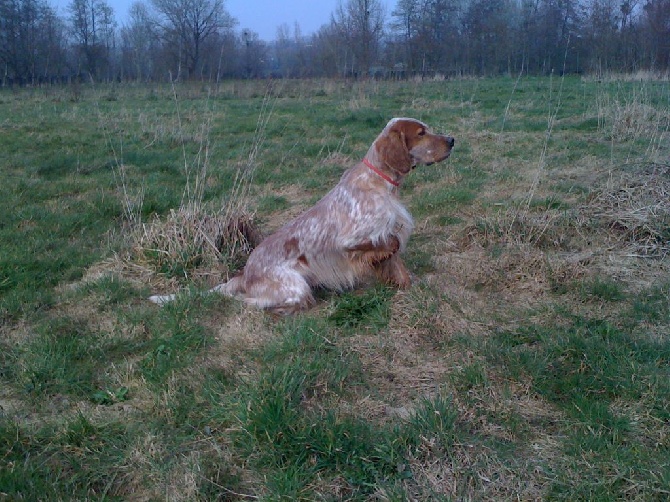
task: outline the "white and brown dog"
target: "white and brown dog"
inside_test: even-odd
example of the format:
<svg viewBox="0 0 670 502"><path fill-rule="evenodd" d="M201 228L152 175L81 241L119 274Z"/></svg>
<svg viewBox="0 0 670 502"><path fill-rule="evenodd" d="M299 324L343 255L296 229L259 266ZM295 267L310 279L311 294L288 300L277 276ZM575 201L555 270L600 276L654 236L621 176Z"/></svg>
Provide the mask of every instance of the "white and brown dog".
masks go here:
<svg viewBox="0 0 670 502"><path fill-rule="evenodd" d="M321 287L338 290L352 287L363 278L374 275L383 281L404 289L410 285L410 277L401 257L413 228L413 219L397 196L397 189L404 177L418 164L430 164L447 159L454 145L453 137L434 134L427 125L415 119L397 118L391 120L372 144L363 160L345 172L336 186L310 209L262 241L252 252L243 271L225 283L208 291L240 298L250 305L284 314L306 309L314 303L312 288ZM161 304L173 300L175 295L151 296L150 301Z"/></svg>

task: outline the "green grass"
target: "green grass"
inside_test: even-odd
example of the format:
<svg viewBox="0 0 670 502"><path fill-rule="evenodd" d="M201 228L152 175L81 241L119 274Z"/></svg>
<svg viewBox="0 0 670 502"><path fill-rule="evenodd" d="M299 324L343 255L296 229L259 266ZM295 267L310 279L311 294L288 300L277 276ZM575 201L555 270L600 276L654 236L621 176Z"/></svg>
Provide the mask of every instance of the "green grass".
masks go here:
<svg viewBox="0 0 670 502"><path fill-rule="evenodd" d="M387 287L378 286L359 294L354 292L341 294L335 301L335 306L333 311L328 318L335 326L342 328L359 328L364 329L368 327L372 329L382 329L388 325L390 313L390 300L394 292Z"/></svg>
<svg viewBox="0 0 670 502"><path fill-rule="evenodd" d="M598 277L594 277L593 279L586 282L580 286L580 290L585 299L600 299L605 301L614 302L624 299L625 295L621 283L610 279Z"/></svg>
<svg viewBox="0 0 670 502"><path fill-rule="evenodd" d="M583 413L576 402L595 401L612 401L619 398L641 399L644 390L653 388L667 372L667 365L670 355L670 345L666 342L656 343L631 334L604 321L577 319L563 328L541 327L531 326L528 333L499 335L503 349L514 349L507 364L516 366L531 378L536 391L551 401L566 407L569 412ZM654 404L654 408L663 409L662 399ZM638 385L637 380L645 382L642 386Z"/></svg>
<svg viewBox="0 0 670 502"><path fill-rule="evenodd" d="M58 498L66 495L77 498L86 497L95 492L104 497L123 474L123 464L129 453L129 447L133 439L132 434L122 422L95 423L83 414L64 420L57 429L49 425L40 427L18 424L0 417L0 438L3 449L3 468L0 472L0 483L4 494L13 494L25 499Z"/></svg>
<svg viewBox="0 0 670 502"><path fill-rule="evenodd" d="M0 473L0 499L93 499L260 500L663 500L670 491L670 407L670 308L667 263L667 166L670 98L666 82L601 81L569 76L390 82L224 82L210 89L200 84L130 86L0 90ZM251 164L253 177L245 203L263 230L283 224L303 205L317 200L336 183L345 167L361 158L389 117L414 116L457 138L450 160L411 172L399 195L416 220L405 258L414 286L403 292L379 284L341 293L318 291L316 309L281 320L224 298L201 296L195 290L213 284L227 273L225 256L206 261L201 250L168 256L160 245L136 249L133 230L155 230L181 202L208 150L202 212L216 214L230 200L239 168ZM145 298L163 290L184 290L175 303L159 309ZM633 198L642 186L645 198Z"/></svg>
<svg viewBox="0 0 670 502"><path fill-rule="evenodd" d="M550 491L552 497L571 499L602 497L619 497L623 491L640 483L650 493L663 494L670 486L667 470L668 445L663 443L641 447L641 442L648 432L646 421L666 422L670 416L670 388L669 382L670 344L667 340L658 342L619 328L606 321L575 318L562 327L548 326L529 326L518 331L501 333L494 339L490 348L490 359L515 378L530 381L533 391L558 407L565 415L561 445L565 457L560 461L571 469L582 469L582 475L572 481L559 476ZM646 419L641 422L635 418L643 408ZM631 408L620 404L630 402Z"/></svg>
<svg viewBox="0 0 670 502"><path fill-rule="evenodd" d="M270 195L264 197L259 200L257 210L261 213L265 214L270 213L276 211L287 210L290 206L290 202L284 196Z"/></svg>
<svg viewBox="0 0 670 502"><path fill-rule="evenodd" d="M234 397L233 411L240 426L240 433L236 441L253 458L256 465L268 478L269 496L273 498L313 498L316 478L338 479L352 495L371 493L376 484L394 476L402 459L402 453L395 450L384 431L361 419L315 403L336 403L360 377L354 355L342 350L324 337L325 325L312 319L299 319L283 322L279 339L264 350L262 366L254 377L240 387L240 394Z"/></svg>
<svg viewBox="0 0 670 502"><path fill-rule="evenodd" d="M638 321L659 322L665 324L670 318L670 297L669 292L670 284L666 284L656 285L648 289L641 291L634 299L631 306L633 320Z"/></svg>
<svg viewBox="0 0 670 502"><path fill-rule="evenodd" d="M51 319L38 325L32 343L25 348L25 352L21 358L25 391L37 398L56 394L60 394L83 398L91 396L102 383L97 370L98 365L106 356L102 340L81 321L65 317Z"/></svg>

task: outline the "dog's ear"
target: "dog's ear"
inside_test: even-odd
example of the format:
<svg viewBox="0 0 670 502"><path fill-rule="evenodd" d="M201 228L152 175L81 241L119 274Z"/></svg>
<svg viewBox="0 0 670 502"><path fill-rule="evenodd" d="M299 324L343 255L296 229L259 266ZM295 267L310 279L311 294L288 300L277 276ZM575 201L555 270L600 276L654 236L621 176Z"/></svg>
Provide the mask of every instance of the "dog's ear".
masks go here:
<svg viewBox="0 0 670 502"><path fill-rule="evenodd" d="M406 174L411 170L412 164L412 159L407 146L405 134L401 127L393 127L387 133L377 140L376 145L377 152L381 161L392 170L402 174Z"/></svg>

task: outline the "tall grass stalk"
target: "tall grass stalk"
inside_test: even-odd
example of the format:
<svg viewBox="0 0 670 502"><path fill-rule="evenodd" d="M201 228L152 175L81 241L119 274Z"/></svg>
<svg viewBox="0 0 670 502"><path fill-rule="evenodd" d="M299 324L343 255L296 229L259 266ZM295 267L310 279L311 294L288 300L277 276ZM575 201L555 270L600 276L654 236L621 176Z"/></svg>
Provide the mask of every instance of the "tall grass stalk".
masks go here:
<svg viewBox="0 0 670 502"><path fill-rule="evenodd" d="M529 191L525 206L526 210L529 209L535 195L536 190L539 185L541 176L546 168L546 159L550 141L558 113L561 107L561 103L565 78L565 66L567 58L567 47L566 49L564 64L564 70L561 77L558 92L556 105L552 109L553 97L553 71L550 77L549 102L549 107L547 119L547 127L541 152L534 178Z"/></svg>
<svg viewBox="0 0 670 502"><path fill-rule="evenodd" d="M184 209L197 212L201 207L208 175L210 144L209 145L212 120L212 114L210 108L210 94L209 90L205 102L205 119L200 127L199 142L199 148L194 158L193 162L189 162L186 150L186 144L183 132L183 128L180 104L174 80L171 80L172 95L174 100L180 138L186 181L182 198L181 205Z"/></svg>
<svg viewBox="0 0 670 502"><path fill-rule="evenodd" d="M140 238L143 254L149 256L154 268L170 276L209 275L214 267L226 276L238 268L249 252L261 239L260 233L255 229L249 209L249 195L258 157L261 153L266 139L266 130L272 118L277 99L272 87L268 87L264 96L246 161L239 164L235 172L232 187L221 207L215 211L206 210L202 205L208 183L210 160L210 135L214 114L210 107L210 92L205 101L206 117L200 128L198 150L191 162L189 161L178 96L173 83L172 89L175 102L186 182L179 209L171 211L166 222L157 221L149 226L143 225Z"/></svg>
<svg viewBox="0 0 670 502"><path fill-rule="evenodd" d="M540 177L546 166L546 158L549 144L558 113L561 107L563 92L565 81L566 69L568 52L570 44L570 34L567 39L561 76L556 105L552 111L553 75L553 70L550 76L550 86L549 105L547 121L547 126L543 146L538 164L538 167L529 194L526 204L526 209L529 208L540 180Z"/></svg>
<svg viewBox="0 0 670 502"><path fill-rule="evenodd" d="M94 106L97 113L98 125L103 132L106 144L113 158L113 162L111 167L112 173L117 189L120 193L123 210L123 216L132 226L136 226L140 224L145 192L145 186L142 184L137 193L133 195L129 188L129 181L127 177L127 170L123 159L124 151L123 135L118 135L118 149L116 147L112 133L109 128L109 118L104 115L100 107L100 98L99 93L94 93ZM95 88L95 82L91 76L91 85Z"/></svg>
<svg viewBox="0 0 670 502"><path fill-rule="evenodd" d="M246 212L249 192L250 188L257 165L257 159L262 149L266 139L266 133L268 124L272 118L277 100L271 88L267 88L257 120L256 126L251 145L246 161L236 172L234 182L224 210L224 215L227 220L239 214Z"/></svg>
<svg viewBox="0 0 670 502"><path fill-rule="evenodd" d="M506 107L505 110L502 123L499 138L499 142L502 138L502 134L504 130L509 112L510 107L515 93L517 89L524 71L524 67L522 63L521 68L516 80Z"/></svg>
<svg viewBox="0 0 670 502"><path fill-rule="evenodd" d="M565 68L567 59L569 38L564 57L563 71L561 76L556 105L552 107L553 101L553 70L550 76L549 83L549 106L547 120L547 127L545 131L544 140L532 182L524 205L522 209L516 209L508 227L508 234L511 234L514 226L518 219L522 217L529 212L537 189L539 185L541 177L545 170L546 166L546 158L556 119L561 107L563 91L565 80ZM538 238L543 234L547 227L545 227Z"/></svg>

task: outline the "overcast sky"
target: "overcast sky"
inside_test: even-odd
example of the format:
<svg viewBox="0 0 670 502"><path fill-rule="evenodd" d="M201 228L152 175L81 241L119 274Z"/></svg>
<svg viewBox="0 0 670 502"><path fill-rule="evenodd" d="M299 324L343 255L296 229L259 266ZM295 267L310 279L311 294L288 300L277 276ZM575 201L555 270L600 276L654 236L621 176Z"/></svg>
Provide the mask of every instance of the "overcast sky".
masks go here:
<svg viewBox="0 0 670 502"><path fill-rule="evenodd" d="M225 0L225 6L228 12L239 22L237 29L249 29L258 33L261 39L268 41L276 39L277 27L284 23L288 24L292 35L294 23L298 21L303 35L308 35L315 32L323 25L330 21L331 14L336 8L338 0ZM129 8L135 0L106 0L113 9L120 26L126 21ZM55 5L61 15L65 15L67 6L72 0L50 0L51 5ZM381 0L387 10L390 15L389 5L395 4L395 0ZM148 4L150 0L145 0Z"/></svg>

